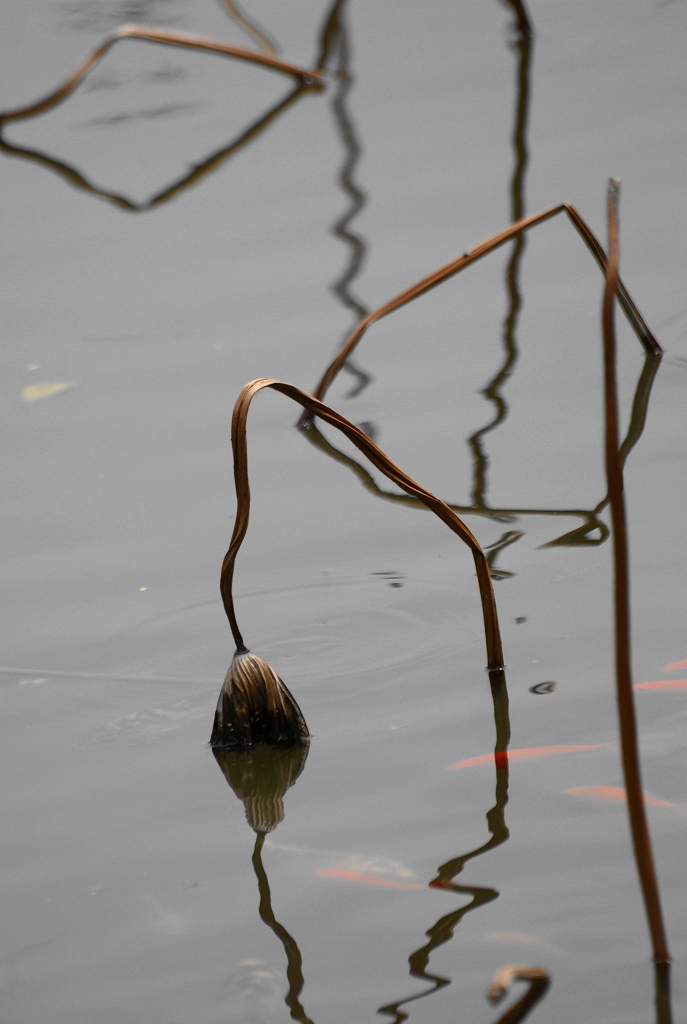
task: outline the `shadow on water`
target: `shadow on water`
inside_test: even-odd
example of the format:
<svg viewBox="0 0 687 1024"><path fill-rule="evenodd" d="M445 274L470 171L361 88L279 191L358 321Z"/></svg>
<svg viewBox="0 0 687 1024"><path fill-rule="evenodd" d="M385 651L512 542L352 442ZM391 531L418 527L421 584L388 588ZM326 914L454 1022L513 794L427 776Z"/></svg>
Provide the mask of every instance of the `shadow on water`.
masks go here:
<svg viewBox="0 0 687 1024"><path fill-rule="evenodd" d="M0 152L40 164L75 187L128 212L144 212L162 205L201 181L255 139L298 100L323 87L318 73L333 66L335 85L331 107L345 155L336 180L349 204L332 226L333 234L348 247L348 262L331 289L343 306L354 314L357 325L371 314L350 288L363 267L367 243L349 227L366 202L354 176L362 152L347 105L354 80L350 71L350 44L345 20L346 0L334 0L321 32L319 63L312 72L277 65L271 43L259 33L268 66L291 75L296 82L294 89L238 136L201 160L186 174L141 204L93 185L79 169L39 151L18 147L1 137L5 120L37 115L67 95L72 86L57 99L0 116ZM230 786L245 806L248 823L256 833L252 864L258 882L260 918L282 942L287 961L288 992L284 998L293 1019L311 1024L299 999L304 986L302 958L296 941L273 914L269 884L262 857L265 836L284 819L283 797L302 773L308 753L307 744L283 749L258 744L248 751L212 750ZM398 1024L409 1017L404 1007L451 984L451 979L428 971L433 951L451 941L464 915L499 898L495 888L461 885L455 881L469 862L505 843L510 838L505 816L508 799L508 747L510 736L507 687L503 670L489 672L496 732L494 804L485 816L490 837L485 843L440 865L428 886L470 898L468 903L440 917L426 932L427 941L409 956L410 976L430 983L426 990L381 1007L378 1012L389 1016ZM483 441L506 420L509 409L503 391L518 361L517 328L523 305L520 278L526 242L523 232L514 238L505 276L508 306L502 329L503 360L481 394L493 405L494 417L467 439L473 456L472 504L448 506L453 511L485 516L508 523L520 516L567 516L583 519L580 526L543 546L592 546L606 542L610 531L599 516L613 500L611 490L594 509L511 509L491 507L487 501L489 460ZM522 0L500 0L513 14L512 47L517 57L515 120L512 141L515 161L510 186L512 221L525 217L525 179L528 161L527 136L533 33ZM615 439L613 453L621 470L644 429L651 390L660 358L648 351L636 388L628 433L619 448ZM328 456L349 467L368 490L387 501L424 507L416 495L383 491L363 465L334 447L310 418L300 424L306 438ZM530 992L500 1018L501 1024L519 1022L545 993L549 979L531 968L505 968L511 979L530 980ZM657 1024L671 1024L668 963L657 963L655 1004ZM504 579L514 574L496 567L497 555L524 536L521 530L508 529L491 548L487 561L492 579ZM347 358L342 366L357 379L347 398L359 394L372 378ZM240 22L242 17L236 6L224 0L227 10ZM158 32L156 42L173 42L171 33Z"/></svg>
<svg viewBox="0 0 687 1024"><path fill-rule="evenodd" d="M492 421L474 433L468 440L474 458L472 502L476 508L488 511L486 499L488 460L482 442L486 435L497 428L507 417L508 407L501 390L511 375L518 359L517 336L517 325L523 302L520 287L520 270L526 244L526 236L522 234L515 239L505 275L509 306L503 325L502 338L504 353L503 363L482 393L496 408ZM533 33L527 13L521 0L501 0L513 13L512 36L511 46L517 55L515 121L512 140L515 161L511 184L511 221L515 222L525 217L525 179L528 160L527 136L530 96L530 75L533 47ZM512 531L505 534L492 550L494 556L505 547L519 539ZM513 575L502 569L499 579ZM494 565L493 557L489 565Z"/></svg>
<svg viewBox="0 0 687 1024"><path fill-rule="evenodd" d="M355 171L362 152L352 117L348 110L347 101L354 84L354 79L350 71L350 47L346 22L346 0L341 0L335 6L330 22L332 29L331 49L335 54L332 70L336 83L331 105L334 120L344 151L344 157L337 179L342 192L350 202L343 214L333 223L333 234L349 248L349 258L339 278L332 284L331 289L343 306L354 313L356 324L367 316L370 311L351 290L350 286L362 269L365 260L367 244L363 237L351 230L350 223L362 210L366 201L366 196L354 179ZM373 379L350 358L344 365L344 369L355 378L356 382L344 397L353 398L360 394ZM346 341L347 334L342 340L342 344Z"/></svg>
<svg viewBox="0 0 687 1024"><path fill-rule="evenodd" d="M400 1024L409 1017L402 1007L428 996L451 983L450 979L429 972L428 967L432 952L452 939L456 928L466 914L494 901L500 895L494 888L459 885L454 881L468 862L505 843L510 838L505 819L505 811L508 800L508 783L509 773L507 751L510 738L510 728L506 680L504 672L491 672L490 679L496 735L495 746L495 803L486 816L490 838L486 843L439 866L436 876L429 884L433 888L470 896L472 901L445 915L442 915L426 933L429 941L409 956L410 976L431 982L431 987L420 993L380 1007L378 1012L392 1017L394 1024Z"/></svg>
<svg viewBox="0 0 687 1024"><path fill-rule="evenodd" d="M345 41L341 42L343 30L340 26L339 9L346 0L334 0L325 18L321 31L316 66L310 71L277 61L271 44L257 27L246 20L233 3L224 1L230 15L253 34L261 44L262 55L231 46L213 50L226 56L258 61L272 61L265 66L282 72L296 79L295 88L237 136L194 164L189 171L144 201L138 202L130 197L101 187L91 182L81 169L40 150L15 145L4 136L7 121L31 119L68 97L103 52L119 38L126 38L126 32L121 36L116 33L102 44L65 85L44 100L22 110L0 112L0 151L5 155L35 163L58 175L75 188L129 213L142 213L156 209L200 183L257 138L294 104L306 96L322 91L321 73L328 67L333 48L338 47L340 65L348 60ZM145 35L146 30L142 30L138 37L153 42L201 48L200 42L179 41L191 37L160 31L157 38ZM347 126L341 129L345 144L355 145L352 127L345 121L344 98L334 104L338 124ZM342 170L341 181L345 189L355 189L350 178L357 154L350 168ZM347 280L334 285L335 292L342 297L346 294ZM335 231L347 240L346 225L342 222L340 232L338 224ZM368 378L360 371L361 388ZM207 41L206 50L215 41ZM132 31L137 26L124 26Z"/></svg>
<svg viewBox="0 0 687 1024"><path fill-rule="evenodd" d="M216 760L232 790L244 804L248 824L256 833L252 864L258 883L260 919L272 930L283 946L286 955L288 990L284 1000L293 1019L305 1024L313 1024L299 999L304 985L302 958L297 942L282 924L278 922L273 911L269 883L262 859L262 852L266 834L271 833L284 818L283 798L287 790L294 785L305 767L308 751L307 745L282 749L260 744L249 751L212 750Z"/></svg>
<svg viewBox="0 0 687 1024"><path fill-rule="evenodd" d="M542 546L599 546L609 538L609 528L599 516L609 503L607 494L593 509L571 508L495 508L487 502L489 460L482 440L506 420L509 408L501 390L510 377L518 359L517 326L523 303L520 282L521 266L526 244L525 233L520 233L514 240L505 275L508 306L502 329L503 362L482 392L495 408L494 418L467 439L473 458L472 502L468 505L446 502L457 513L478 515L509 523L527 516L579 518L582 524ZM516 95L512 141L514 164L510 187L512 222L520 220L525 216L525 179L528 161L527 132L531 89L530 81L534 36L527 10L521 0L500 0L513 13L511 45L516 55ZM417 508L424 507L415 497L382 489L363 465L334 446L310 418L301 418L299 428L310 443L351 470L367 490L384 500ZM338 223L346 233L338 232L351 246L352 254L348 269L334 288L344 303L354 310L360 319L369 315L367 309L347 292L347 286L357 273L364 255L364 242L346 230L351 217L361 209L363 194L351 183L345 185L352 199L351 209ZM656 356L648 351L636 388L628 432L620 448L622 465L641 435L645 425L652 384L660 363ZM360 149L345 111L343 94L340 98L338 120L342 139L348 139L348 157L338 178L342 185L348 183ZM515 543L524 535L523 531L509 529L489 549L488 561L493 580L512 578L513 573L496 566L496 560L501 551ZM340 31L346 56L349 50L342 19L332 22ZM360 424L371 437L373 432L372 424ZM356 387L346 397L358 394L363 387ZM346 68L346 83L351 78Z"/></svg>

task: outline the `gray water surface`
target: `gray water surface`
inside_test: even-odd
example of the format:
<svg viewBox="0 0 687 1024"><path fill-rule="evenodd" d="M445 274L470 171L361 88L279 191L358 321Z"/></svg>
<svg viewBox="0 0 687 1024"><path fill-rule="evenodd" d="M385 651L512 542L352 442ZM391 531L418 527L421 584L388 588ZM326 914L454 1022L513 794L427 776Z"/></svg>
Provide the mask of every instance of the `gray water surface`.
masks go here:
<svg viewBox="0 0 687 1024"><path fill-rule="evenodd" d="M432 1023L496 1020L484 996L495 970L507 962L540 965L553 984L531 1020L639 1024L656 1018L650 946L623 803L566 793L584 787L622 787L614 690L611 546L590 515L605 498L600 312L603 277L571 225L561 215L372 327L327 400L366 432L409 474L460 509L493 560L510 695L511 748L590 747L554 756L448 769L494 749L494 724L476 579L469 551L432 514L363 487L360 453L325 425L319 447L293 427L301 410L272 391L257 396L248 423L252 521L236 567L237 611L247 643L277 670L297 698L313 735L307 762L257 860L254 834L207 746L217 694L234 649L217 588L235 512L230 443L231 406L246 381L270 375L310 391L359 317L524 214L571 201L605 244L605 186L610 174L621 178L621 276L666 353L647 392L645 353L620 312L617 318L622 429L635 441L625 469L631 562L635 682L687 677L685 630L687 309L685 302L686 5L680 1L528 2L534 40L524 48L507 2L400 4L343 2L323 90L295 95L286 76L220 57L132 41L119 42L60 107L2 128L5 554L0 677L3 847L0 1018L8 1024L178 1024L364 1021L374 1017ZM25 2L7 3L0 45L0 107L14 110L50 92L123 20L255 45L221 5L204 0ZM673 1021L685 1019L687 690L636 690L648 810L673 964ZM283 58L312 67L327 4L247 0L242 11L277 41ZM41 384L69 385L41 399L23 390ZM592 524L581 543L550 544ZM397 493L375 470L374 487Z"/></svg>

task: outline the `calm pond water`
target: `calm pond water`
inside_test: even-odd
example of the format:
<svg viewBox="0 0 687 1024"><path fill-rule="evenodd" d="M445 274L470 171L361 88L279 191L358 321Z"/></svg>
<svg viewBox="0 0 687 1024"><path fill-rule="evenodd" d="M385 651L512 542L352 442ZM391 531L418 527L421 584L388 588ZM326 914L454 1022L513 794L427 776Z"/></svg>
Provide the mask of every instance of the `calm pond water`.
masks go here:
<svg viewBox="0 0 687 1024"><path fill-rule="evenodd" d="M651 952L623 802L614 691L612 569L605 498L600 311L603 278L569 221L560 215L372 327L327 398L417 480L458 507L492 559L507 665L512 749L555 746L586 748L494 767L493 759L448 769L494 750L494 722L471 554L432 514L371 491L395 492L379 474L361 478L362 456L325 425L320 438L294 429L299 409L272 391L258 396L250 414L251 525L236 566L237 609L246 641L284 677L313 733L306 765L284 799L284 820L259 843L207 744L217 695L234 649L217 588L235 510L229 437L232 403L247 380L275 376L310 391L358 318L522 215L571 201L605 244L606 179L621 177L621 276L666 353L651 384L642 348L621 314L617 317L623 430L635 444L626 462L636 683L687 676L685 517L687 393L686 217L687 5L680 0L528 1L533 40L517 32L515 6L500 2L350 3L340 5L321 90L297 91L287 76L236 60L133 40L116 43L68 100L37 117L5 124L0 160L3 243L5 559L0 707L3 838L0 1016L6 1024L182 1024L364 1021L493 1022L499 1013L484 997L496 969L510 963L542 966L553 980L532 1021L642 1024L656 1019ZM130 21L257 47L257 41L212 0L11 0L0 40L0 107L21 108L54 90L117 25ZM673 1020L687 1016L687 787L687 688L636 690L648 810L671 950ZM246 0L243 10L295 65L314 67L328 7L313 0Z"/></svg>

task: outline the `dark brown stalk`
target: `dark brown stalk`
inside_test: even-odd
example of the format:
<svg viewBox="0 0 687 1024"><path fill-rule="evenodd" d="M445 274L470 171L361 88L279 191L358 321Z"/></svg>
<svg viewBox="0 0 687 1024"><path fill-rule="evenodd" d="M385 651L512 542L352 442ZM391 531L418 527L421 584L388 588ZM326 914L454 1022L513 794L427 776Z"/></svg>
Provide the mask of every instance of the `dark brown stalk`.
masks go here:
<svg viewBox="0 0 687 1024"><path fill-rule="evenodd" d="M356 327L341 350L325 371L313 393L316 398L323 399L331 384L369 327L375 322L417 298L452 277L471 264L526 231L564 211L592 253L602 272L606 273L607 261L605 252L594 234L571 204L560 204L544 211L522 219L473 248L398 295L365 317ZM663 351L643 319L622 281L618 277L617 286L617 298L629 322L646 351L657 354Z"/></svg>
<svg viewBox="0 0 687 1024"><path fill-rule="evenodd" d="M41 100L28 106L0 113L0 123L28 118L44 112L64 100L108 50L120 39L131 38L161 44L201 50L247 61L290 76L306 84L313 84L321 78L320 71L304 69L270 55L187 33L182 33L134 25L124 25L119 28L92 52L60 87Z"/></svg>
<svg viewBox="0 0 687 1024"><path fill-rule="evenodd" d="M472 551L478 579L483 612L489 670L498 670L504 667L502 647L494 594L486 557L477 540L465 525L446 504L407 475L388 458L364 433L339 414L313 397L285 382L266 378L253 381L244 387L235 405L232 421L232 442L237 503L236 519L230 546L222 565L220 588L225 608L239 652L246 650L235 616L232 592L232 582L235 559L246 533L249 519L250 497L247 463L246 420L252 398L261 390L270 388L280 392L300 404L304 409L340 430L382 473L409 494L415 495L457 534Z"/></svg>
<svg viewBox="0 0 687 1024"><path fill-rule="evenodd" d="M628 552L622 469L618 448L618 414L615 371L614 299L618 285L618 205L619 183L611 178L608 191L609 254L603 303L604 374L605 388L605 461L611 513L614 568L617 697L620 725L622 760L633 845L652 939L654 961L658 964L670 963L642 790L636 718L632 690L630 652L630 617Z"/></svg>

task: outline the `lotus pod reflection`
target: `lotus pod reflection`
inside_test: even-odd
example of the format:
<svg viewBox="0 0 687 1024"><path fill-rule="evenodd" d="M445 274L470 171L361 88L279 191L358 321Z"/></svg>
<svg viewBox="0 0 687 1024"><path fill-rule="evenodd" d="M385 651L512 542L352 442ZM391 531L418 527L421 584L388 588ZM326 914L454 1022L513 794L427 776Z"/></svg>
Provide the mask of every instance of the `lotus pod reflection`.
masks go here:
<svg viewBox="0 0 687 1024"><path fill-rule="evenodd" d="M308 745L292 746L286 749L278 749L272 746L261 744L248 751L214 749L213 753L224 775L235 794L244 804L248 823L255 832L264 834L273 831L284 818L283 798L285 793L296 781L303 770L309 749Z"/></svg>
<svg viewBox="0 0 687 1024"><path fill-rule="evenodd" d="M262 659L247 650L235 653L220 693L210 742L213 747L233 749L249 749L256 743L264 743L285 747L308 743L309 733L304 718L294 698L274 670Z"/></svg>

